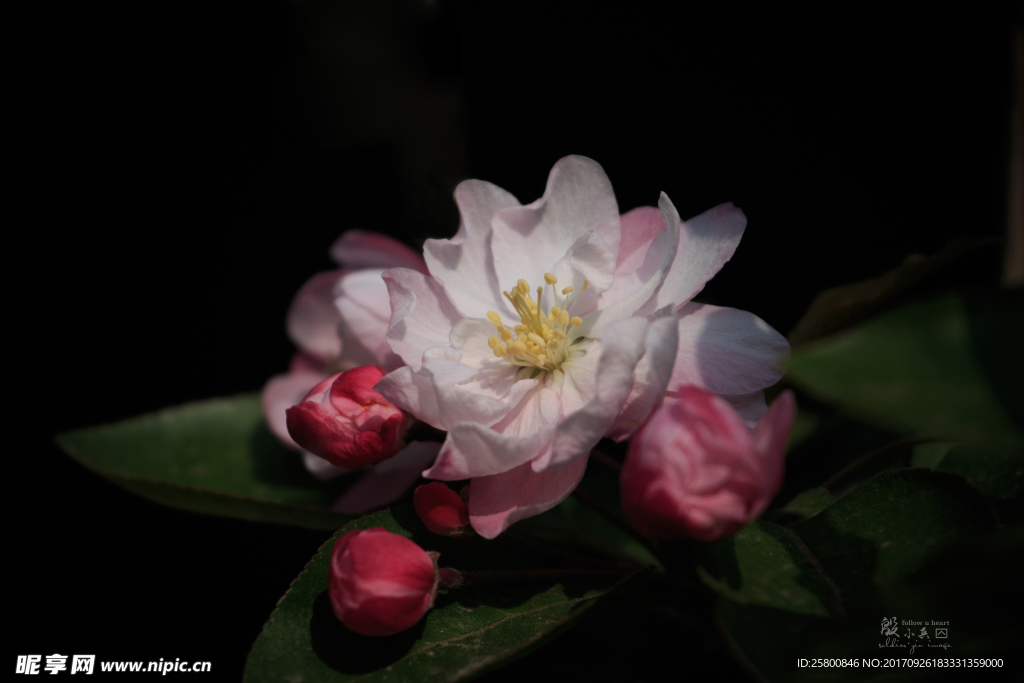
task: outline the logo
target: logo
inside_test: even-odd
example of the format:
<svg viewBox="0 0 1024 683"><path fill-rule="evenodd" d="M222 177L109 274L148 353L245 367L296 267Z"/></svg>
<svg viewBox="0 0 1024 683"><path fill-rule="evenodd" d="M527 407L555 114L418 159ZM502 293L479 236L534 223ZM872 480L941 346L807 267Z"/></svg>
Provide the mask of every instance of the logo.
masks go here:
<svg viewBox="0 0 1024 683"><path fill-rule="evenodd" d="M883 642L878 643L880 648L905 650L907 655L913 655L916 650L924 648L936 648L947 650L951 647L951 643L932 643L932 635L936 639L946 640L949 636L949 621L930 620L898 619L894 616L890 618L884 616L881 621L881 634L884 638Z"/></svg>

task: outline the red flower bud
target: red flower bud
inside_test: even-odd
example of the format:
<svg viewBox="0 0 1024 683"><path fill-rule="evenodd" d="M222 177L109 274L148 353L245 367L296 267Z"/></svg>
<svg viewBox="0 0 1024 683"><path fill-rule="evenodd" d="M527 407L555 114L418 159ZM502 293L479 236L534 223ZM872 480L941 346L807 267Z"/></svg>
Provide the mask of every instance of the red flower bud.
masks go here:
<svg viewBox="0 0 1024 683"><path fill-rule="evenodd" d="M433 482L418 487L414 493L414 505L417 513L424 524L431 532L442 535L455 537L467 535L470 523L467 505L460 495L441 482Z"/></svg>
<svg viewBox="0 0 1024 683"><path fill-rule="evenodd" d="M733 408L723 398L693 386L685 386L680 391L679 401L657 410L631 442L620 476L623 509L632 524L644 535L655 538L689 537L709 541L734 533L762 513L781 487L786 443L796 407L792 392L786 390L774 402L751 433Z"/></svg>
<svg viewBox="0 0 1024 683"><path fill-rule="evenodd" d="M433 606L438 587L437 553L427 553L412 541L379 527L347 532L337 540L332 551L329 578L329 594L334 614L349 629L365 636L388 636L410 628Z"/></svg>
<svg viewBox="0 0 1024 683"><path fill-rule="evenodd" d="M385 374L384 369L371 365L352 369L335 375L317 384L301 402L286 411L288 432L297 444L338 467L355 468L374 464L393 456L400 449L405 416L401 410L372 388Z"/></svg>

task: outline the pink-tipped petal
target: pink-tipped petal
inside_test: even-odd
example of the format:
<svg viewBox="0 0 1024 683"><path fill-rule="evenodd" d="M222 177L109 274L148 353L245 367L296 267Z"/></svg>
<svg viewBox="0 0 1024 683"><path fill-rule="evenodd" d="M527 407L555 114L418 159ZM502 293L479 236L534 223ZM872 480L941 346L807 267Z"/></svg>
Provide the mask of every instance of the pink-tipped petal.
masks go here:
<svg viewBox="0 0 1024 683"><path fill-rule="evenodd" d="M533 470L528 462L505 473L472 479L468 503L471 524L478 534L489 539L495 538L516 521L538 514L554 507L564 500L578 485L585 471L588 457L581 457L561 469L538 473Z"/></svg>
<svg viewBox="0 0 1024 683"><path fill-rule="evenodd" d="M585 319L581 332L589 336L598 335L604 327L616 321L636 315L648 317L659 317L669 312L667 308L663 311L656 308L657 296L672 265L679 242L680 219L676 209L664 191L659 198L659 207L666 227L657 234L647 251L643 263L631 278L617 277L611 288L602 295L598 305L599 310Z"/></svg>
<svg viewBox="0 0 1024 683"><path fill-rule="evenodd" d="M389 370L402 366L402 361L392 350L386 338L391 315L391 306L387 288L382 278L383 270L369 269L349 273L336 283L334 303L341 319L340 331L344 346L344 359L356 365L375 364Z"/></svg>
<svg viewBox="0 0 1024 683"><path fill-rule="evenodd" d="M349 230L341 235L330 248L331 258L344 267L351 269L386 269L396 267L410 268L424 274L428 272L423 258L408 246L383 234L359 230Z"/></svg>
<svg viewBox="0 0 1024 683"><path fill-rule="evenodd" d="M747 221L744 213L729 202L713 208L683 223L681 227L679 247L673 265L658 295L656 309L668 306L680 307L693 298L733 255L742 237Z"/></svg>
<svg viewBox="0 0 1024 683"><path fill-rule="evenodd" d="M340 316L334 305L334 285L348 272L343 269L315 274L301 287L291 303L286 318L287 332L292 341L303 351L316 357L324 363L328 363L340 355L342 348L337 328L341 320Z"/></svg>
<svg viewBox="0 0 1024 683"><path fill-rule="evenodd" d="M789 433L796 414L796 403L794 393L788 388L778 396L753 430L752 438L755 452L758 456L762 467L762 483L761 496L754 508L754 516L760 515L778 492L782 485L786 450Z"/></svg>
<svg viewBox="0 0 1024 683"><path fill-rule="evenodd" d="M657 234L665 228L665 222L660 210L655 207L647 206L634 209L620 216L621 236L621 241L616 263L616 277L634 272L642 266L646 257L646 253Z"/></svg>

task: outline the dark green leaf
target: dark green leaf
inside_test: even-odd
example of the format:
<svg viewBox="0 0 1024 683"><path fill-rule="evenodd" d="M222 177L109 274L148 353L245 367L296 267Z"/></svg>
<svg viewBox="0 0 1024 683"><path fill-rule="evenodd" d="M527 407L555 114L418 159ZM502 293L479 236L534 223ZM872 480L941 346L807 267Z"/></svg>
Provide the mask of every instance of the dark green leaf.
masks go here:
<svg viewBox="0 0 1024 683"><path fill-rule="evenodd" d="M967 255L975 254L980 251L991 251L995 241L979 241L960 239L951 242L937 254L926 256L912 254L898 267L877 278L825 290L818 295L802 318L788 336L790 343L795 347L834 333L863 321L880 311L896 297Z"/></svg>
<svg viewBox="0 0 1024 683"><path fill-rule="evenodd" d="M1019 290L981 298L948 297L887 313L850 332L805 349L791 358L790 375L798 385L866 420L913 434L1010 447L1023 445L1020 383L1024 380L1024 353L1024 298Z"/></svg>
<svg viewBox="0 0 1024 683"><path fill-rule="evenodd" d="M258 393L215 399L180 406L114 424L84 429L59 435L55 440L65 451L84 466L135 493L170 506L192 511L259 521L286 523L313 528L336 529L353 518L328 511L349 482L320 483L306 471L298 454L284 448L265 428Z"/></svg>
<svg viewBox="0 0 1024 683"><path fill-rule="evenodd" d="M734 537L708 545L701 560L705 581L723 596L719 613L721 626L741 658L760 677L783 680L801 674L795 665L796 657L835 656L879 657L879 624L883 615L892 616L891 590L914 578L940 555L968 539L991 533L996 525L992 510L982 495L959 476L920 468L883 472L805 521L783 528L764 521L749 526ZM917 618L921 615L906 614L902 618Z"/></svg>
<svg viewBox="0 0 1024 683"><path fill-rule="evenodd" d="M441 549L440 565L467 569L462 561L487 562L490 569L506 569L517 560L500 541L485 541L479 538L458 541L428 534L412 515L398 516L386 509L347 525L325 544L290 587L254 644L247 663L244 678L248 683L267 681L455 681L464 680L526 653L569 625L610 588L608 580L557 583L550 581L474 588L470 586L440 592L434 607L413 629L385 638L370 638L351 633L333 616L327 592L329 557L335 538L348 531L379 526L415 539L424 549Z"/></svg>

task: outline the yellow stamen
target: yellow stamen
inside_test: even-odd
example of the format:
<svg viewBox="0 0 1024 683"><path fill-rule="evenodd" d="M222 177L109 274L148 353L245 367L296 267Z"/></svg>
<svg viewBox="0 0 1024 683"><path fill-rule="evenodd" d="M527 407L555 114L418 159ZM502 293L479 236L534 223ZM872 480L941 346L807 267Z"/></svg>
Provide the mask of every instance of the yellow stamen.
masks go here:
<svg viewBox="0 0 1024 683"><path fill-rule="evenodd" d="M501 319L498 313L490 310L487 314L487 318L494 323L499 323Z"/></svg>
<svg viewBox="0 0 1024 683"><path fill-rule="evenodd" d="M500 332L501 340L505 341L509 340L512 336L512 331L506 328L502 328Z"/></svg>
<svg viewBox="0 0 1024 683"><path fill-rule="evenodd" d="M524 279L520 279L517 286L520 292L524 296L529 293L530 289L529 285Z"/></svg>
<svg viewBox="0 0 1024 683"><path fill-rule="evenodd" d="M570 322L570 318L567 311L560 311L559 322L564 326L568 326ZM578 317L572 319L574 320L578 318Z"/></svg>
<svg viewBox="0 0 1024 683"><path fill-rule="evenodd" d="M507 348L500 342L494 345L493 350L495 356L500 358L506 356L508 352Z"/></svg>
<svg viewBox="0 0 1024 683"><path fill-rule="evenodd" d="M564 288L563 288L561 292L563 295L567 295L575 290L573 286L569 286Z"/></svg>
<svg viewBox="0 0 1024 683"><path fill-rule="evenodd" d="M488 344L491 349L494 349L496 345L500 343L499 337L495 336L490 336L488 340Z"/></svg>
<svg viewBox="0 0 1024 683"><path fill-rule="evenodd" d="M553 285L557 283L557 279L554 275L549 273L545 273L544 277L546 284Z"/></svg>
<svg viewBox="0 0 1024 683"><path fill-rule="evenodd" d="M571 326L577 328L582 326L582 319L578 316L573 316L570 321Z"/></svg>

